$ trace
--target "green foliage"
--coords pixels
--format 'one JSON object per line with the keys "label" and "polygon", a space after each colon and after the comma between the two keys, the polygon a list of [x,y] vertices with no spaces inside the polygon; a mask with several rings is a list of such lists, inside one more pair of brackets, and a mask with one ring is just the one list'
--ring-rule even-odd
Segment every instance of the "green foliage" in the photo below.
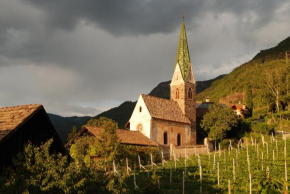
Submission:
{"label": "green foliage", "polygon": [[231,127],[235,126],[237,124],[238,120],[238,119],[235,113],[231,109],[227,107],[223,107],[218,104],[211,104],[209,108],[209,112],[204,115],[201,125],[201,127],[205,129],[208,134],[209,138],[216,141],[217,140],[222,140],[225,136],[227,131],[231,130]]}
{"label": "green foliage", "polygon": [[283,193],[284,188],[283,187],[283,183],[280,182],[280,181],[268,178],[264,177],[266,178],[263,178],[259,181],[258,186],[257,193],[260,194],[278,194]]}
{"label": "green foliage", "polygon": [[253,108],[252,90],[250,89],[248,85],[245,87],[245,104],[248,109],[252,112]]}
{"label": "green foliage", "polygon": [[113,160],[117,159],[120,154],[120,141],[117,136],[116,131],[117,127],[118,129],[118,124],[114,121],[110,119],[105,117],[102,117],[98,119],[92,119],[88,121],[87,125],[90,126],[100,127],[100,131],[99,136],[95,144],[96,148],[97,154],[100,158],[100,162],[104,163],[106,165],[111,164]]}
{"label": "green foliage", "polygon": [[141,160],[146,162],[150,160],[150,154],[152,154],[154,162],[155,161],[161,161],[160,156],[160,150],[156,147],[143,146],[127,145],[120,145],[121,154],[121,161],[125,161],[126,157],[131,163],[131,165],[138,163],[138,155],[140,156]]}
{"label": "green foliage", "polygon": [[264,122],[260,122],[254,121],[252,122],[251,123],[251,129],[252,131],[257,133],[266,134],[268,135],[275,130],[275,126],[277,125],[273,124],[268,125],[268,124]]}
{"label": "green foliage", "polygon": [[77,127],[74,125],[71,132],[69,134],[68,132],[67,142],[71,140],[77,133]]}
{"label": "green foliage", "polygon": [[2,177],[0,188],[0,193],[29,193],[33,194],[46,193],[88,193],[93,191],[101,193],[105,191],[106,182],[101,173],[93,167],[88,168],[87,166],[82,163],[72,162],[70,163],[67,157],[59,154],[50,153],[50,147],[52,143],[52,140],[50,140],[39,147],[36,147],[29,143],[25,148],[24,153],[18,154],[14,161],[14,171],[10,172],[8,176]]}
{"label": "green foliage", "polygon": [[88,164],[89,166],[90,162],[90,156],[92,156],[96,155],[96,150],[94,145],[95,141],[95,138],[91,136],[84,136],[76,139],[70,148],[70,154],[73,159],[77,162],[84,162]]}

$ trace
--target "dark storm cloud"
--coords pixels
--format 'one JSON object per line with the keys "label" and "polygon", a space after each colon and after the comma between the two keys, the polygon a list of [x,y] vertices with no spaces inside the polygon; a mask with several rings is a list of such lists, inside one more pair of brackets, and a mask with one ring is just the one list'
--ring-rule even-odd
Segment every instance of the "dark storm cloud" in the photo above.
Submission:
{"label": "dark storm cloud", "polygon": [[[33,0],[25,0],[42,9],[47,14],[46,23],[53,28],[63,28],[69,30],[73,29],[76,24],[79,20],[85,20],[93,23],[103,29],[116,36],[127,35],[147,35],[153,33],[166,33],[174,31],[180,23],[180,19],[181,11],[184,9],[187,21],[193,20],[197,23],[202,22],[202,18],[206,12],[210,12],[216,14],[217,20],[220,13],[229,12],[241,16],[253,13],[257,15],[256,27],[263,25],[270,21],[274,14],[275,10],[288,0],[272,1],[274,0],[244,0],[240,1],[236,0],[185,0],[181,1],[171,0],[105,0],[85,0],[81,1],[77,0],[49,0],[45,1]],[[242,25],[246,25],[249,21],[239,21]]]}
{"label": "dark storm cloud", "polygon": [[131,100],[135,101],[140,93],[149,93],[152,88],[162,81],[171,79],[178,41],[182,10],[184,10],[190,53],[196,80],[206,80],[228,72],[237,66],[247,61],[267,45],[276,44],[288,35],[290,13],[289,1],[257,0],[184,0],[179,1],[171,0],[90,0],[0,0],[0,84],[0,105],[14,105],[26,103],[43,103],[48,111],[63,115],[93,115],[99,112],[118,105],[125,100]]}
{"label": "dark storm cloud", "polygon": [[145,0],[110,0],[106,1],[100,0],[87,0],[83,1],[75,0],[65,0],[61,1],[55,0],[44,1],[32,0],[25,0],[40,8],[47,13],[47,18],[46,20],[47,24],[53,28],[63,28],[69,30],[73,29],[76,24],[80,20],[85,20],[93,23],[103,29],[116,36],[125,35],[147,35],[153,33],[166,33],[174,31],[179,24],[182,10],[184,10],[189,21],[192,17],[197,17],[203,9],[203,1],[192,1],[158,0],[159,1]]}

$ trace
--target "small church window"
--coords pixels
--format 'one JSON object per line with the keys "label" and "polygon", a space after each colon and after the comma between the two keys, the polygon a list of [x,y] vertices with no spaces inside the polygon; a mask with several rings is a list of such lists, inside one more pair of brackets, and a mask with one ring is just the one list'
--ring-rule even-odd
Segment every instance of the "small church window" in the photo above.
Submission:
{"label": "small church window", "polygon": [[136,130],[142,132],[143,128],[142,124],[138,124],[136,128],[138,129]]}
{"label": "small church window", "polygon": [[168,139],[167,132],[164,132],[164,145],[167,145],[168,143]]}
{"label": "small church window", "polygon": [[140,105],[139,110],[139,112],[142,112],[142,107]]}
{"label": "small church window", "polygon": [[180,146],[181,144],[181,135],[179,133],[177,136],[177,146]]}
{"label": "small church window", "polygon": [[188,98],[191,99],[193,98],[192,90],[193,89],[189,88],[188,93]]}
{"label": "small church window", "polygon": [[176,99],[179,99],[179,89],[177,87],[176,94]]}

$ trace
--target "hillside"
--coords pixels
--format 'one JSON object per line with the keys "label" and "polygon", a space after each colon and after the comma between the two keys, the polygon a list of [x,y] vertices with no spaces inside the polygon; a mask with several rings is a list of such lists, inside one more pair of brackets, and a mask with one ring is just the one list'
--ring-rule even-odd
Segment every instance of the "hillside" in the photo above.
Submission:
{"label": "hillside", "polygon": [[[91,117],[79,117],[75,116],[71,117],[63,117],[53,114],[48,114],[52,122],[60,136],[63,142],[66,142],[67,134],[71,131],[73,126],[76,125],[79,130],[82,125],[86,124],[86,123]],[[116,107],[101,113],[93,118],[107,117],[112,119],[118,122],[119,128],[125,128],[125,125],[130,118],[136,103],[137,102],[127,101]],[[155,96],[162,98],[169,99],[170,97],[170,89],[169,85],[170,81],[165,81],[167,82],[162,82],[155,87],[149,94]],[[198,93],[209,87],[214,81],[220,79],[225,75],[222,75],[210,80],[204,81],[197,81],[197,87],[196,91]]]}
{"label": "hillside", "polygon": [[252,60],[236,68],[232,72],[220,79],[215,81],[211,86],[196,96],[199,101],[203,99],[208,95],[212,101],[231,104],[232,103],[236,103],[239,101],[243,101],[243,89],[247,86],[252,90],[253,94],[253,100],[255,110],[265,107],[269,107],[269,103],[266,99],[266,96],[270,94],[267,93],[267,89],[265,79],[266,74],[273,71],[273,69],[282,69],[286,70],[287,65],[285,61],[285,53],[287,50],[290,54],[290,37],[281,42],[276,46],[272,48],[260,51]]}
{"label": "hillside", "polygon": [[75,125],[79,130],[83,124],[84,125],[91,117],[87,116],[83,117],[72,116],[74,117],[64,117],[57,115],[49,113],[48,114],[48,115],[55,128],[59,135],[62,141],[65,142],[69,132],[71,131],[73,126]]}

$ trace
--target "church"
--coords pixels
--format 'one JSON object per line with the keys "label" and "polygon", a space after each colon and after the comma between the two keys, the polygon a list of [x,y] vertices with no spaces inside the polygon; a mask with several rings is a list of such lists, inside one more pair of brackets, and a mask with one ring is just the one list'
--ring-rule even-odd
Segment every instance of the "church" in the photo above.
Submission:
{"label": "church", "polygon": [[140,95],[129,121],[131,131],[139,131],[150,139],[161,145],[171,145],[180,146],[195,145],[197,144],[196,135],[196,85],[191,62],[187,40],[186,31],[183,16],[182,20],[181,29],[175,64],[172,80],[170,84],[170,100],[160,98],[143,94]]}

